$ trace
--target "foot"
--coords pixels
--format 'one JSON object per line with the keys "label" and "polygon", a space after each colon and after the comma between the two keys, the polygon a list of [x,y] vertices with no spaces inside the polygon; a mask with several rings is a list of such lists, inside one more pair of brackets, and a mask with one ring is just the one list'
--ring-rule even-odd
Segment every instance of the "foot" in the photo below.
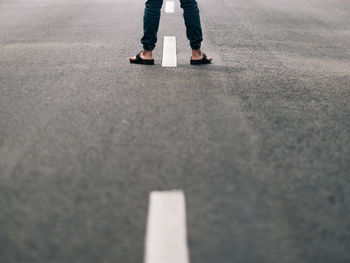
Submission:
{"label": "foot", "polygon": [[[203,58],[203,54],[199,56],[192,56],[191,59],[194,60],[202,60]],[[210,61],[214,60],[212,59],[214,58],[208,57],[206,58]]]}
{"label": "foot", "polygon": [[[144,50],[143,50],[140,55],[141,58],[145,60],[151,60],[152,58],[152,51]],[[137,59],[136,56],[132,56],[134,57],[130,57],[129,60],[131,60],[135,61]]]}
{"label": "foot", "polygon": [[[201,50],[202,49],[198,49],[196,50],[192,50],[192,55],[191,59],[194,60],[202,60],[203,58],[203,54]],[[210,57],[207,57],[208,62],[209,61],[210,61],[214,60]]]}

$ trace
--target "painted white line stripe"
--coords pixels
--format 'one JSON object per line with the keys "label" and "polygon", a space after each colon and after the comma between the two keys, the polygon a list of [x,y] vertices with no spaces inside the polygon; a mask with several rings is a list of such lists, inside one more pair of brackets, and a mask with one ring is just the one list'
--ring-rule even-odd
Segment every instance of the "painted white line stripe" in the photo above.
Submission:
{"label": "painted white line stripe", "polygon": [[189,255],[187,241],[186,214],[185,203],[185,197],[183,191],[166,191],[162,192],[151,192],[149,200],[149,208],[147,225],[147,229],[145,249],[145,259],[144,263],[189,263]]}
{"label": "painted white line stripe", "polygon": [[176,67],[177,65],[176,46],[176,37],[174,36],[165,36],[164,38],[163,55],[162,66],[165,67]]}
{"label": "painted white line stripe", "polygon": [[174,13],[174,1],[166,1],[165,9],[165,13]]}

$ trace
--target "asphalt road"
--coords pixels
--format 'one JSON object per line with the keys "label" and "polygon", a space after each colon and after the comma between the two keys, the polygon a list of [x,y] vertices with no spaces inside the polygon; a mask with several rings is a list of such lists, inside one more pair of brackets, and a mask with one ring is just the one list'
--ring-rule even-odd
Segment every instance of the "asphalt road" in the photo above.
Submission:
{"label": "asphalt road", "polygon": [[[155,57],[157,65],[150,67],[129,64],[127,58],[141,50],[143,0],[0,0],[0,263],[95,263],[99,262],[138,263],[143,261],[143,256],[148,195],[153,190],[183,189],[187,199],[190,263],[349,263],[350,257],[350,1],[343,0],[199,0],[204,34],[203,50],[215,59],[213,65],[194,67],[189,65],[190,52],[179,5],[176,0],[175,14],[163,14]],[[177,36],[178,68],[161,68],[162,36]]]}

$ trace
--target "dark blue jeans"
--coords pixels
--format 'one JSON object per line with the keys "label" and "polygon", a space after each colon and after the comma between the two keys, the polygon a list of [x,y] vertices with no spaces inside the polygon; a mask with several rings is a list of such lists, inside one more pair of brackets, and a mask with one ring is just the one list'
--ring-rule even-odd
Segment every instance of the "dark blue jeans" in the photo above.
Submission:
{"label": "dark blue jeans", "polygon": [[[141,40],[144,50],[154,50],[157,40],[157,34],[159,26],[161,11],[163,0],[147,0],[145,5],[144,20],[144,35]],[[186,33],[192,49],[198,49],[201,47],[202,37],[202,31],[198,6],[196,0],[180,0],[181,4],[181,7],[184,11],[184,17],[186,28]]]}

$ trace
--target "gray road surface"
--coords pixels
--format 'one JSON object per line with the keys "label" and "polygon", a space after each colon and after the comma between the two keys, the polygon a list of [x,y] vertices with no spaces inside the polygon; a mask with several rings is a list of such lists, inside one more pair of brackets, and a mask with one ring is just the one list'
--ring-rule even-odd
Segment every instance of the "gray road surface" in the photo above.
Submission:
{"label": "gray road surface", "polygon": [[[211,66],[193,67],[189,65],[190,50],[186,39],[181,10],[176,0],[176,14],[162,16],[154,68],[128,64],[127,57],[141,50],[140,42],[144,0],[0,0],[0,263],[142,263],[149,191],[155,190],[184,189],[187,200],[190,258],[193,263],[349,263],[350,257],[350,1],[343,0],[199,0],[205,40],[202,48],[216,60]],[[161,68],[162,36],[177,36],[178,68]]]}

